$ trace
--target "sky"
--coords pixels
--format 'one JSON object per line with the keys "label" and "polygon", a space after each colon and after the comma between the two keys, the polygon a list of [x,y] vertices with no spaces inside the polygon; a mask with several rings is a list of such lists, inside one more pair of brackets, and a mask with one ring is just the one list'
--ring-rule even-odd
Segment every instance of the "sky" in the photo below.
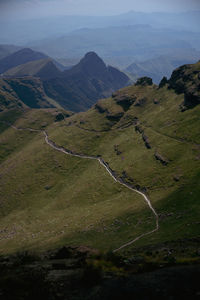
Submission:
{"label": "sky", "polygon": [[200,10],[200,0],[0,0],[0,17],[5,19],[6,18],[15,18],[20,19],[41,17],[57,15],[113,15],[127,12],[131,10],[137,11],[148,12],[162,11],[167,12],[176,12],[196,10]]}

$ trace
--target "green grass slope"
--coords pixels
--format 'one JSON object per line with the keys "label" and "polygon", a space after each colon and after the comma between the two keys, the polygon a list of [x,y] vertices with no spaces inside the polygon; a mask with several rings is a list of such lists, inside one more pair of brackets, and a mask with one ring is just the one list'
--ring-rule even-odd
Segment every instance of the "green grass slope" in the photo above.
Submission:
{"label": "green grass slope", "polygon": [[[114,171],[127,182],[146,192],[158,214],[160,227],[158,231],[139,240],[123,250],[128,253],[139,247],[147,247],[168,243],[175,243],[182,240],[185,245],[190,241],[199,237],[200,201],[200,139],[199,135],[200,121],[200,105],[183,112],[180,107],[184,100],[184,95],[177,93],[166,85],[160,89],[154,85],[134,85],[119,91],[110,98],[101,100],[87,112],[77,114],[55,123],[55,117],[50,110],[37,110],[29,111],[18,117],[15,126],[25,128],[46,129],[50,139],[59,145],[78,153],[93,155],[101,155]],[[1,123],[0,141],[3,146],[1,150],[0,186],[1,212],[0,222],[1,232],[1,254],[26,249],[44,250],[65,245],[85,245],[104,250],[113,250],[138,236],[155,228],[155,218],[142,197],[115,182],[98,162],[69,156],[52,149],[45,143],[43,134],[39,132],[17,131]],[[5,115],[1,113],[0,117],[5,119]]]}

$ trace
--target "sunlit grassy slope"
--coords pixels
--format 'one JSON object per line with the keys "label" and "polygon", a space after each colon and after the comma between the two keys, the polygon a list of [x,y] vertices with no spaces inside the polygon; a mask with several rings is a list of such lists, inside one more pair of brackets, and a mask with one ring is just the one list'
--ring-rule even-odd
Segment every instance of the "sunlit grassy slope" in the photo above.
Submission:
{"label": "sunlit grassy slope", "polygon": [[[200,201],[200,106],[181,113],[180,105],[183,101],[183,95],[178,95],[166,87],[160,89],[154,86],[133,86],[123,89],[111,98],[102,100],[87,112],[76,114],[60,122],[55,122],[54,110],[31,110],[22,114],[13,112],[6,116],[1,112],[0,119],[10,119],[17,127],[47,128],[50,139],[58,144],[79,153],[94,155],[101,155],[118,174],[134,185],[146,190],[152,203],[159,215],[160,228],[158,232],[143,238],[129,248],[188,238],[199,237]],[[1,233],[1,241],[0,252],[5,253],[25,249],[43,250],[64,245],[87,245],[103,250],[112,250],[155,227],[155,219],[142,197],[115,182],[98,162],[69,156],[54,150],[45,143],[43,134],[24,131],[16,131],[1,122],[0,127],[1,158],[0,181],[1,217],[0,221]],[[139,131],[143,131],[151,148],[146,147],[142,135]],[[162,158],[165,164],[155,158],[156,155]],[[129,99],[128,107],[126,99]]]}

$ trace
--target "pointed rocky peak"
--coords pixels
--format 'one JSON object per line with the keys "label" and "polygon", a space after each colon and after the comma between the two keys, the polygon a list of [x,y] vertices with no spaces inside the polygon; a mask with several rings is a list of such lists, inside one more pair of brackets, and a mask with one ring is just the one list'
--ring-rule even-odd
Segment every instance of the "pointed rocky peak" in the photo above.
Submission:
{"label": "pointed rocky peak", "polygon": [[93,62],[93,63],[100,64],[106,66],[102,59],[94,52],[92,51],[85,54],[85,55],[80,62],[80,63],[84,63],[83,64],[89,63],[89,64]]}
{"label": "pointed rocky peak", "polygon": [[106,64],[104,62],[95,52],[88,52],[80,61],[75,67],[71,69],[73,71],[71,72],[79,71],[83,72],[88,75],[91,76],[97,77],[100,76],[100,77],[104,75],[107,70]]}

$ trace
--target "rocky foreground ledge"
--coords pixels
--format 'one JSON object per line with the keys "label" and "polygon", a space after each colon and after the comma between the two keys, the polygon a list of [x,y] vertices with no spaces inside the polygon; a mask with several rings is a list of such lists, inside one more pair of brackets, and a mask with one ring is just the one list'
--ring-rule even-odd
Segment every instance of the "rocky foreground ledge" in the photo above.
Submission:
{"label": "rocky foreground ledge", "polygon": [[[193,239],[189,240],[182,240],[175,244],[163,244],[156,248],[153,246],[147,249],[140,249],[121,255],[110,253],[101,253],[97,250],[86,247],[64,247],[58,250],[36,255],[26,252],[20,253],[13,255],[0,257],[0,299],[8,300],[12,299],[19,300],[28,299],[67,300],[88,299],[86,300],[135,299],[199,299],[200,295],[200,288],[199,284],[200,272],[200,250],[196,250],[199,243],[199,239]],[[189,248],[190,253],[190,258],[187,252]],[[180,252],[182,252],[182,260],[180,257]]]}

